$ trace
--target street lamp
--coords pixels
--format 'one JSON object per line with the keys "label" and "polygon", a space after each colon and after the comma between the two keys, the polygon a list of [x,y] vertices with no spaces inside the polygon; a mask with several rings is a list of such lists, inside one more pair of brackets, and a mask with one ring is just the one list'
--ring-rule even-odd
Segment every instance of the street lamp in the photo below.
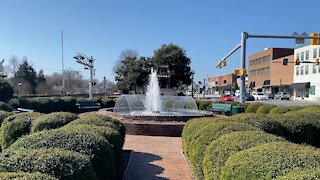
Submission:
{"label": "street lamp", "polygon": [[192,80],[191,93],[192,99],[194,96],[194,73],[195,75],[194,71],[191,72]]}
{"label": "street lamp", "polygon": [[21,96],[21,88],[22,82],[20,82],[18,83],[19,91],[19,96]]}

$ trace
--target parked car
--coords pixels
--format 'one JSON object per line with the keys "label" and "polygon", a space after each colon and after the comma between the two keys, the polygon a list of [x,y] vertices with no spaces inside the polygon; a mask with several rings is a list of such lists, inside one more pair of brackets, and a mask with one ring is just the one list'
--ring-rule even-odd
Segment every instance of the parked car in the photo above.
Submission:
{"label": "parked car", "polygon": [[284,92],[278,92],[278,93],[274,95],[274,99],[278,99],[283,100],[284,99],[289,100],[290,99],[290,95],[288,93]]}
{"label": "parked car", "polygon": [[266,95],[268,99],[274,99],[274,94],[270,93],[265,93],[265,95]]}
{"label": "parked car", "polygon": [[254,101],[255,99],[251,94],[247,93],[246,92],[244,99],[246,101]]}
{"label": "parked car", "polygon": [[234,99],[232,95],[226,94],[221,96],[220,95],[220,100],[223,101],[233,101]]}
{"label": "parked car", "polygon": [[253,92],[252,95],[253,96],[255,100],[267,100],[268,99],[266,95],[264,93],[260,92]]}

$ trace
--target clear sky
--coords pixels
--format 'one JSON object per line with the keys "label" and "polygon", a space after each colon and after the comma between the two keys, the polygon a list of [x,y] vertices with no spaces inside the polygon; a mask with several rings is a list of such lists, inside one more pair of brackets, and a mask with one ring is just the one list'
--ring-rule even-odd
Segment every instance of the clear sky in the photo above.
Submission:
{"label": "clear sky", "polygon": [[[72,57],[78,52],[95,57],[96,78],[102,80],[104,75],[113,82],[115,76],[112,69],[121,52],[127,49],[134,49],[138,51],[140,56],[152,56],[154,50],[158,49],[163,43],[174,43],[183,48],[192,62],[191,66],[195,73],[195,81],[202,80],[207,77],[229,73],[240,67],[240,53],[233,55],[228,61],[228,66],[220,70],[215,69],[216,63],[240,42],[241,34],[244,30],[250,34],[267,34],[290,35],[295,31],[299,33],[305,32],[310,33],[320,31],[319,14],[320,0],[264,0],[223,0],[219,1],[209,0],[112,0],[0,0],[0,59],[9,59],[13,54],[21,58],[26,55],[37,70],[43,69],[46,74],[61,71],[61,30],[64,30],[64,51],[65,69],[69,68],[82,71],[85,77],[89,78],[89,72],[84,70],[82,66],[76,63]],[[259,51],[266,47],[294,47],[294,40],[248,39],[248,55]]]}

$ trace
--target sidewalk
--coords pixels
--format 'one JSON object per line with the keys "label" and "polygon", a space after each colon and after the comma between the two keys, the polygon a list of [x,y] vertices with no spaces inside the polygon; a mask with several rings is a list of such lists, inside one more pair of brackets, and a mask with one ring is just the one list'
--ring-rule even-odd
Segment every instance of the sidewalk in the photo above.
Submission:
{"label": "sidewalk", "polygon": [[130,180],[142,180],[163,179],[192,180],[188,167],[182,155],[181,137],[177,137],[149,136],[126,135],[124,149],[129,149],[134,150],[129,168],[126,175],[123,179]]}

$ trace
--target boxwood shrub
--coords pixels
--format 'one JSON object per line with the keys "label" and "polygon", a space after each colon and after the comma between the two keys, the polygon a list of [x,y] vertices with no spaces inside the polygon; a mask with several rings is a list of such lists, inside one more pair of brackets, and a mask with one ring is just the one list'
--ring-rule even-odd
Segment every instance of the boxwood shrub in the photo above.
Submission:
{"label": "boxwood shrub", "polygon": [[237,132],[233,132],[222,136],[216,140],[211,143],[205,151],[205,155],[203,161],[203,170],[205,179],[213,179],[220,180],[221,170],[225,163],[231,155],[243,150],[265,143],[279,141],[283,141],[283,139],[279,137],[259,131],[239,131]]}
{"label": "boxwood shrub", "polygon": [[198,179],[203,179],[203,175],[202,166],[203,158],[205,154],[205,151],[208,145],[213,141],[217,139],[222,135],[236,131],[254,130],[258,130],[258,129],[254,127],[244,123],[234,122],[218,122],[216,123],[212,123],[212,124],[201,128],[193,133],[191,141],[189,147],[188,156],[193,172]]}
{"label": "boxwood shrub", "polygon": [[50,113],[55,111],[54,102],[49,98],[39,97],[35,97],[37,98],[31,98],[27,99],[30,101],[33,111],[34,110],[38,112],[45,113]]}
{"label": "boxwood shrub", "polygon": [[18,172],[0,172],[0,179],[4,179],[9,180],[7,179],[22,180],[34,179],[39,180],[58,180],[58,178],[54,178],[56,177],[50,175],[37,172],[38,173],[34,173]]}
{"label": "boxwood shrub", "polygon": [[45,130],[53,129],[61,127],[78,118],[75,114],[67,112],[55,112],[53,113],[47,114],[39,117],[32,122],[31,132],[33,133],[34,132]]}
{"label": "boxwood shrub", "polygon": [[212,101],[208,100],[196,100],[196,104],[197,104],[199,110],[207,110],[207,109],[212,103]]}
{"label": "boxwood shrub", "polygon": [[320,151],[315,148],[299,145],[286,142],[271,142],[245,150],[239,152],[230,156],[225,165],[222,169],[221,179],[237,179],[241,180],[254,179],[274,179],[278,177],[282,176],[290,172],[296,171],[305,168],[320,167]]}
{"label": "boxwood shrub", "polygon": [[276,107],[270,110],[269,114],[282,114],[286,113],[290,111],[290,108],[288,107],[282,106],[278,106],[280,107]]}
{"label": "boxwood shrub", "polygon": [[115,153],[115,161],[117,166],[120,162],[122,152],[122,148],[124,143],[122,138],[119,132],[109,127],[105,126],[100,126],[84,124],[79,124],[77,125],[69,125],[62,127],[62,129],[61,130],[69,132],[80,133],[86,133],[86,131],[90,130],[90,132],[95,134],[103,136],[112,146],[113,144],[114,155]]}
{"label": "boxwood shrub", "polygon": [[274,108],[278,106],[273,105],[269,105],[265,104],[261,106],[257,109],[256,113],[259,114],[267,114]]}
{"label": "boxwood shrub", "polygon": [[281,136],[285,136],[286,134],[286,129],[277,119],[272,116],[264,115],[265,114],[247,113],[241,113],[243,114],[239,114],[229,117],[233,120],[239,122],[247,123],[253,126],[257,127],[266,132],[277,135]]}
{"label": "boxwood shrub", "polygon": [[14,142],[20,137],[24,135],[29,134],[31,125],[31,122],[42,115],[41,113],[31,113],[27,112],[29,113],[21,113],[10,116],[4,119],[4,120],[1,126],[0,132],[1,146],[2,148],[6,148],[12,144]]}
{"label": "boxwood shrub", "polygon": [[[121,135],[123,137],[123,141],[124,141],[125,135],[125,128],[121,121],[117,118],[112,116],[100,114],[98,113],[88,113],[86,114],[80,118],[70,123],[73,124],[89,124],[101,126],[107,126],[115,128]],[[111,123],[113,124],[110,124]]]}
{"label": "boxwood shrub", "polygon": [[0,125],[1,125],[3,120],[8,117],[14,114],[11,112],[0,110]]}
{"label": "boxwood shrub", "polygon": [[31,103],[28,99],[22,98],[14,98],[12,99],[8,102],[10,106],[11,105],[13,108],[18,109],[16,108],[21,108],[32,109],[32,107]]}
{"label": "boxwood shrub", "polygon": [[188,153],[190,141],[192,140],[192,136],[194,132],[205,126],[209,125],[218,121],[218,122],[227,120],[228,119],[222,116],[218,116],[216,117],[211,117],[195,118],[190,120],[184,125],[182,133],[182,144],[184,152],[187,156]]}
{"label": "boxwood shrub", "polygon": [[317,168],[309,168],[296,171],[292,172],[289,173],[285,175],[278,178],[276,179],[279,180],[315,180],[320,179],[320,169],[319,167]]}
{"label": "boxwood shrub", "polygon": [[14,110],[13,107],[8,104],[4,102],[1,102],[0,100],[0,110],[6,111],[10,111],[10,112]]}
{"label": "boxwood shrub", "polygon": [[66,131],[59,129],[54,129],[52,130],[43,131],[37,132],[32,134],[21,138],[13,144],[11,146],[9,149],[13,151],[15,150],[24,149],[47,148],[59,148],[73,151],[81,153],[90,157],[92,165],[99,179],[115,179],[115,168],[114,155],[113,151],[112,146],[106,139],[101,136],[91,132],[90,128],[85,132]]}
{"label": "boxwood shrub", "polygon": [[251,103],[246,107],[245,112],[246,113],[256,113],[257,109],[264,104],[260,103]]}
{"label": "boxwood shrub", "polygon": [[289,111],[298,111],[303,109],[305,107],[301,106],[289,106],[288,109],[289,107]]}
{"label": "boxwood shrub", "polygon": [[8,171],[16,171],[33,172],[37,172],[49,174],[56,177],[60,179],[81,179],[85,180],[90,179],[97,179],[97,178],[90,162],[89,157],[76,152],[68,151],[56,148],[49,149],[30,149],[26,150],[24,149],[12,151],[6,151],[1,154],[0,159],[0,166]]}

